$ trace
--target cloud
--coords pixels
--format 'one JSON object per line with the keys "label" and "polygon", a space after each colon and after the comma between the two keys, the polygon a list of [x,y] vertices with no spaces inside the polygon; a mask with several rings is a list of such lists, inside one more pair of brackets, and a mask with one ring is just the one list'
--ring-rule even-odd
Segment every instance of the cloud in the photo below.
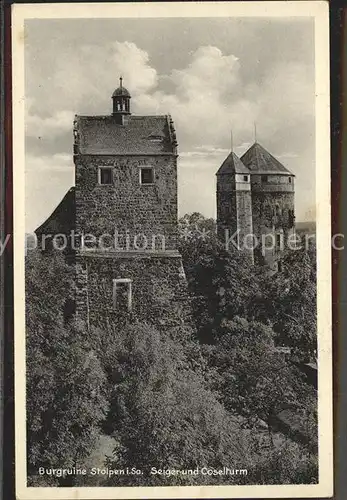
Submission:
{"label": "cloud", "polygon": [[191,151],[185,151],[180,154],[180,158],[184,158],[199,157],[207,159],[210,157],[219,156],[222,154],[227,155],[231,151],[225,148],[214,148],[216,147],[205,145],[207,146],[197,146],[195,150]]}
{"label": "cloud", "polygon": [[37,115],[32,115],[29,113],[26,119],[26,133],[27,137],[33,137],[38,138],[47,137],[47,136],[53,139],[59,135],[63,134],[71,130],[74,117],[74,113],[70,111],[65,110],[61,110],[56,112],[53,116],[49,117],[43,118]]}
{"label": "cloud", "polygon": [[57,155],[37,157],[30,155],[26,155],[25,174],[25,207],[26,231],[31,232],[35,230],[53,211],[60,202],[67,191],[74,183],[74,170],[71,156],[66,154],[57,154]]}
{"label": "cloud", "polygon": [[240,157],[241,156],[248,150],[252,143],[250,142],[243,142],[239,145],[236,145],[234,148],[235,153]]}
{"label": "cloud", "polygon": [[31,102],[27,120],[27,133],[29,137],[46,136],[52,138],[71,128],[74,114],[108,114],[111,110],[111,95],[118,82],[118,76],[122,74],[125,86],[131,91],[133,111],[138,114],[171,113],[175,122],[181,151],[191,151],[206,144],[212,144],[214,148],[227,148],[230,144],[230,132],[233,131],[234,144],[241,144],[253,138],[253,128],[256,121],[260,139],[272,145],[273,139],[282,130],[289,130],[298,141],[303,140],[302,128],[314,117],[314,98],[310,74],[303,64],[293,62],[274,65],[260,82],[244,82],[239,68],[248,62],[240,61],[233,53],[225,54],[216,46],[202,46],[191,53],[190,60],[185,67],[171,70],[169,74],[159,75],[151,63],[149,54],[130,41],[120,42],[115,41],[104,46],[84,45],[73,51],[62,50],[56,58],[53,72],[47,80],[38,82],[33,73],[28,79],[28,94]]}
{"label": "cloud", "polygon": [[233,55],[223,55],[219,48],[210,46],[198,48],[192,55],[192,60],[190,64],[182,70],[173,70],[171,74],[171,80],[175,84],[178,95],[184,100],[192,101],[197,98],[203,103],[218,102],[223,96],[228,95],[239,85],[239,65],[238,58]]}
{"label": "cloud", "polygon": [[[180,158],[179,195],[181,211],[198,211],[215,213],[215,173],[230,150],[230,134],[232,130],[235,153],[241,156],[254,140],[254,122],[257,123],[257,140],[274,155],[285,160],[291,170],[298,175],[298,180],[305,191],[305,200],[297,195],[298,212],[305,214],[305,203],[314,204],[314,191],[312,180],[314,170],[312,166],[314,155],[314,137],[307,132],[314,130],[314,75],[309,67],[299,62],[275,62],[257,79],[250,81],[244,76],[248,72],[242,71],[248,60],[241,60],[230,51],[226,53],[211,45],[201,46],[191,52],[189,59],[179,68],[173,68],[166,74],[159,74],[151,61],[150,54],[132,42],[114,41],[104,45],[88,44],[74,47],[62,44],[62,49],[56,51],[50,74],[46,78],[38,79],[34,60],[28,60],[27,97],[28,116],[26,121],[29,153],[27,164],[28,176],[33,176],[30,184],[37,196],[36,171],[48,172],[62,175],[62,185],[67,188],[72,182],[72,122],[75,114],[109,114],[111,110],[111,96],[121,74],[132,97],[132,111],[136,114],[172,114],[178,137]],[[41,192],[56,188],[49,179],[47,189],[40,180]]]}
{"label": "cloud", "polygon": [[26,171],[29,172],[48,171],[48,172],[64,170],[63,171],[69,170],[73,172],[73,168],[74,169],[72,156],[64,153],[65,154],[57,154],[46,156],[39,157],[31,155],[27,155],[26,160]]}
{"label": "cloud", "polygon": [[282,153],[278,155],[277,154],[277,159],[282,159],[282,158],[286,159],[291,158],[296,158],[299,156],[295,153],[287,152],[283,153]]}
{"label": "cloud", "polygon": [[157,85],[158,76],[156,70],[149,65],[149,55],[134,44],[129,42],[113,42],[105,46],[91,45],[85,45],[69,51],[63,46],[62,50],[57,52],[54,67],[51,74],[44,80],[38,78],[28,60],[27,95],[27,118],[26,123],[28,136],[48,136],[52,138],[71,128],[74,114],[99,114],[111,112],[111,96],[115,88],[119,83],[118,77],[122,75],[133,96],[144,95]]}

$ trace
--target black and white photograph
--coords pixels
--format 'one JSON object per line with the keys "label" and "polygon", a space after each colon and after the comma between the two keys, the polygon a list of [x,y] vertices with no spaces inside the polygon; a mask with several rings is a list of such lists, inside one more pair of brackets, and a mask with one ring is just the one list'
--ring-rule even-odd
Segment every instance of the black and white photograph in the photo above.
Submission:
{"label": "black and white photograph", "polygon": [[43,498],[269,498],[329,496],[332,492],[331,287],[330,252],[342,242],[330,232],[329,84],[328,3],[312,2],[236,2],[13,5],[13,102],[15,245],[16,463],[17,497],[21,500]]}

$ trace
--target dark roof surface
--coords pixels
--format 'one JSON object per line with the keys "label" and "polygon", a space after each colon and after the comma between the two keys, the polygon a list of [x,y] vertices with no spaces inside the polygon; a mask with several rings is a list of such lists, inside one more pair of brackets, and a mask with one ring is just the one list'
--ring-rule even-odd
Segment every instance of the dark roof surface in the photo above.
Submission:
{"label": "dark roof surface", "polygon": [[285,167],[273,156],[258,143],[256,142],[247,150],[241,158],[242,162],[247,166],[251,173],[278,173],[294,175]]}
{"label": "dark roof surface", "polygon": [[217,172],[217,175],[223,174],[236,173],[246,174],[250,174],[250,173],[248,169],[238,157],[234,152],[231,152],[225,160]]}
{"label": "dark roof surface", "polygon": [[75,187],[69,188],[69,190],[56,208],[52,213],[45,221],[42,225],[38,227],[35,231],[36,234],[59,234],[57,233],[69,234],[71,230],[75,229],[75,223],[76,225],[75,216],[76,212],[75,205]]}
{"label": "dark roof surface", "polygon": [[130,93],[129,92],[125,87],[121,86],[122,87],[119,87],[113,92],[112,97],[120,96],[131,97]]}
{"label": "dark roof surface", "polygon": [[76,116],[77,127],[79,138],[79,150],[81,154],[142,154],[175,153],[175,140],[173,136],[173,127],[170,123],[168,116],[128,116],[124,125],[118,124],[116,118],[111,115],[106,116]]}

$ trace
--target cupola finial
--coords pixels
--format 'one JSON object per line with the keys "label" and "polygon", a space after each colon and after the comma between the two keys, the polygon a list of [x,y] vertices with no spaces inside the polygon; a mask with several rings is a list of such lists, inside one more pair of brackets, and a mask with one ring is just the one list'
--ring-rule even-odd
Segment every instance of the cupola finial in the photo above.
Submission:
{"label": "cupola finial", "polygon": [[122,88],[122,84],[123,78],[124,77],[120,76],[120,88]]}

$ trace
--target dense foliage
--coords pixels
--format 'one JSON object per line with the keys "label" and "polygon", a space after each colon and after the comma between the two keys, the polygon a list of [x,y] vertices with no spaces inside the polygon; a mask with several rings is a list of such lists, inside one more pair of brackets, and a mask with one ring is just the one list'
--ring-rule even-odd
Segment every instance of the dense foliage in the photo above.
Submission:
{"label": "dense foliage", "polygon": [[[316,352],[315,295],[316,285],[315,259],[312,252],[292,252],[285,256],[282,271],[272,276],[255,267],[238,252],[226,251],[216,237],[214,221],[195,213],[180,219],[180,244],[192,305],[192,322],[188,325],[179,320],[168,329],[140,322],[136,319],[122,327],[109,323],[107,327],[86,329],[85,325],[66,320],[62,311],[73,297],[74,271],[59,252],[42,253],[30,250],[26,261],[27,403],[28,471],[32,485],[43,484],[37,477],[37,467],[78,466],[89,463],[100,442],[114,443],[113,454],[105,451],[104,464],[110,467],[138,467],[144,475],[105,479],[104,485],[128,484],[141,485],[209,483],[230,482],[230,477],[159,477],[147,475],[152,465],[168,468],[192,469],[205,466],[219,468],[226,466],[248,468],[249,477],[232,477],[232,483],[261,484],[308,483],[317,481],[317,435],[316,394],[297,367],[300,362],[314,361]],[[81,484],[72,477],[68,480],[56,479],[58,485]],[[158,297],[161,309],[168,311],[171,304],[163,297]],[[291,354],[283,354],[279,346],[291,347]]]}
{"label": "dense foliage", "polygon": [[60,252],[45,254],[33,251],[28,254],[26,273],[26,292],[28,297],[26,315],[27,400],[27,423],[28,475],[37,473],[38,467],[49,467],[63,465],[67,467],[77,466],[93,449],[100,433],[100,424],[105,417],[108,405],[106,379],[100,360],[96,355],[85,331],[72,324],[65,325],[63,313],[65,303],[72,291],[73,270],[66,265]]}

